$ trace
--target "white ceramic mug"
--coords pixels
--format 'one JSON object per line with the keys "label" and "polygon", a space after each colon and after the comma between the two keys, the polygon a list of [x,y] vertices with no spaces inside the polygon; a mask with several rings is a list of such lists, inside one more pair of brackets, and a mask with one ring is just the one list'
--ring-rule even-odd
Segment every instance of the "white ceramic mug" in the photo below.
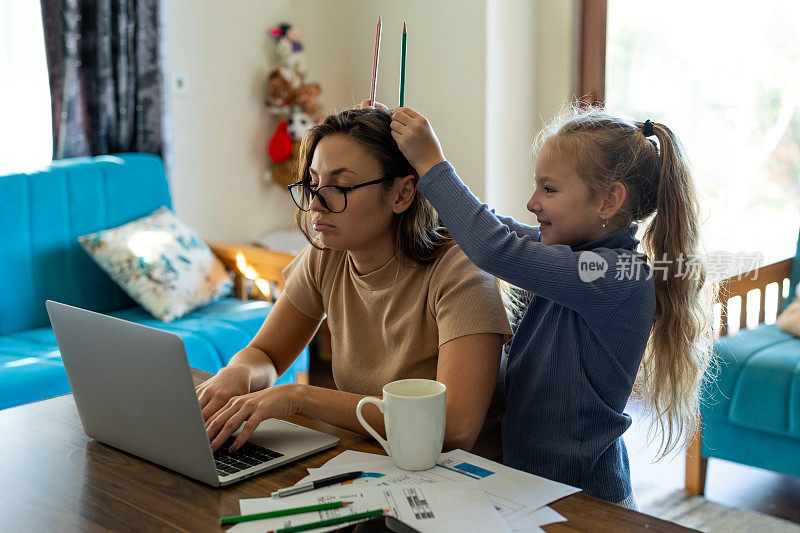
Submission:
{"label": "white ceramic mug", "polygon": [[[444,439],[446,415],[446,386],[438,381],[423,379],[403,379],[386,384],[383,388],[383,398],[365,397],[358,404],[356,411],[357,417],[366,430],[380,443],[398,467],[407,470],[424,470],[434,467],[440,455]],[[385,440],[366,422],[361,413],[362,407],[369,403],[375,404],[383,414],[387,437]]]}

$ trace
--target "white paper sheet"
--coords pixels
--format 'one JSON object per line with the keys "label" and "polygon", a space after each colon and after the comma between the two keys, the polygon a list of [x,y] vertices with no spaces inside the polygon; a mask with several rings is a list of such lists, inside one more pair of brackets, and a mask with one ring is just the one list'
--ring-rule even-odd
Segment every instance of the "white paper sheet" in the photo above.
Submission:
{"label": "white paper sheet", "polygon": [[[465,480],[460,482],[421,486],[405,486],[347,485],[330,487],[280,499],[270,498],[246,499],[240,500],[241,514],[248,514],[335,501],[351,501],[355,503],[344,508],[241,523],[234,526],[229,530],[235,533],[262,533],[266,531],[382,508],[389,509],[389,513],[424,533],[433,532],[492,531],[511,533],[508,525],[490,503],[476,481]],[[328,528],[313,530],[319,532],[332,530],[342,526],[333,526]]]}
{"label": "white paper sheet", "polygon": [[350,464],[355,465],[373,462],[387,462],[391,463],[391,459],[389,456],[351,450],[345,450],[325,463],[323,467],[344,465],[345,464]]}
{"label": "white paper sheet", "polygon": [[551,508],[546,506],[535,511],[519,517],[509,524],[514,533],[535,533],[543,530],[539,527],[554,523],[567,521],[567,519]]}
{"label": "white paper sheet", "polygon": [[544,533],[545,531],[539,526],[531,524],[527,524],[523,529],[516,529],[512,530],[512,533]]}
{"label": "white paper sheet", "polygon": [[469,479],[476,480],[490,501],[508,523],[515,524],[517,520],[524,520],[523,524],[535,523],[534,518],[526,518],[529,514],[552,502],[581,490],[573,487],[514,469],[461,450],[454,450],[442,454],[436,466],[426,471],[412,472],[399,469],[393,463],[390,457],[351,451],[344,452],[318,469],[309,469],[309,479],[313,480],[357,469],[364,470],[367,475],[351,482],[359,486],[404,486],[425,485]]}

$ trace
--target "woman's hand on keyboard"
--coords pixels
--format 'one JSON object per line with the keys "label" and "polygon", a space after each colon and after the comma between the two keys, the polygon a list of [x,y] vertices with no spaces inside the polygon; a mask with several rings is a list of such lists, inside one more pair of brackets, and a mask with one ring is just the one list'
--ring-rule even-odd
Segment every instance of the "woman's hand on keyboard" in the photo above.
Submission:
{"label": "woman's hand on keyboard", "polygon": [[197,394],[203,417],[206,422],[233,398],[250,393],[250,374],[247,368],[235,366],[229,366],[223,368],[213,377],[196,387]]}
{"label": "woman's hand on keyboard", "polygon": [[206,422],[206,430],[211,442],[211,447],[214,452],[244,423],[242,431],[228,451],[233,452],[244,444],[262,421],[271,418],[281,418],[290,416],[296,413],[297,409],[293,394],[297,384],[287,384],[272,387],[259,391],[232,398]]}

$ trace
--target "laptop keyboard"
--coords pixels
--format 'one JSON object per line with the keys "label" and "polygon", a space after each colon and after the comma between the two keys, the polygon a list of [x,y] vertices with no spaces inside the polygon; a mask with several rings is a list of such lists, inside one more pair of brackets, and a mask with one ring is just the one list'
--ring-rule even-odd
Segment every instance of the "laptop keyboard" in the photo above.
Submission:
{"label": "laptop keyboard", "polygon": [[227,450],[233,443],[236,437],[230,437],[219,449],[214,455],[217,472],[221,476],[229,475],[251,467],[263,464],[283,456],[283,454],[258,445],[247,442],[234,452],[230,454]]}

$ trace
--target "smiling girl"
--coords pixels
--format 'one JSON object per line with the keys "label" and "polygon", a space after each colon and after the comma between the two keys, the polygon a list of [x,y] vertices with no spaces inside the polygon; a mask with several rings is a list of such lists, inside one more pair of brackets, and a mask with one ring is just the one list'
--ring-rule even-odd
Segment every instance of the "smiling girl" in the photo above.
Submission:
{"label": "smiling girl", "polygon": [[[355,414],[356,404],[365,396],[380,396],[384,384],[403,378],[437,379],[447,386],[445,448],[473,449],[485,420],[500,422],[496,412],[487,416],[495,386],[503,343],[510,339],[510,329],[495,278],[475,268],[441,225],[433,208],[416,190],[417,176],[391,136],[389,113],[379,109],[348,110],[330,117],[307,133],[302,142],[297,182],[289,187],[297,207],[297,222],[311,243],[284,271],[286,287],[253,340],[213,377],[196,389],[214,451],[245,422],[245,426],[231,448],[241,446],[263,419],[302,413],[366,435]],[[311,339],[326,315],[332,339],[332,369],[338,391],[298,384],[270,386],[287,369]],[[486,433],[475,451],[490,455],[499,454],[499,431]],[[364,410],[366,420],[383,434],[383,418],[377,409]]]}
{"label": "smiling girl", "polygon": [[[687,425],[691,436],[697,423],[698,386],[710,358],[710,293],[700,252],[698,205],[689,168],[678,139],[664,124],[624,120],[596,109],[585,111],[575,107],[542,132],[536,147],[535,189],[526,206],[540,221],[535,228],[496,215],[469,192],[445,157],[427,118],[413,110],[401,107],[393,111],[393,137],[421,177],[418,188],[430,200],[461,247],[479,268],[534,294],[512,341],[505,378],[507,407],[502,426],[504,462],[510,466],[582,488],[590,495],[636,509],[623,434],[632,421],[624,409],[635,385],[654,413],[662,438],[662,455],[677,446]],[[645,254],[637,253],[636,223],[654,215],[643,237]]]}

